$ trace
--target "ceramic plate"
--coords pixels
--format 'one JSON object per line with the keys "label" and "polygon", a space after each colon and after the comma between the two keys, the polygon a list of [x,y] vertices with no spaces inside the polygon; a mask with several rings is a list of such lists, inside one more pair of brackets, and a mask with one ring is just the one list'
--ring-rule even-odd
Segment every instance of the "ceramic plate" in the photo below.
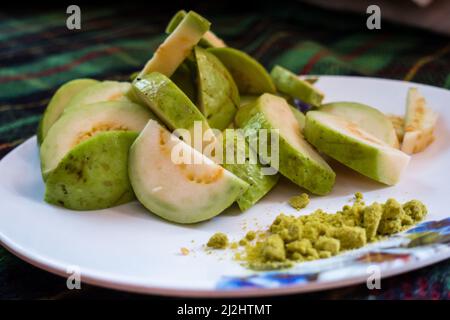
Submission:
{"label": "ceramic plate", "polygon": [[[372,181],[339,165],[332,163],[337,173],[337,181],[332,193],[324,197],[313,197],[310,205],[302,213],[308,213],[318,208],[334,211],[348,203],[356,191],[363,192],[367,202],[384,201],[391,196],[403,202],[417,197],[429,207],[429,213],[425,222],[408,232],[432,231],[434,236],[411,242],[404,234],[333,258],[300,264],[289,270],[270,272],[252,272],[232,260],[232,252],[218,251],[208,255],[202,247],[213,233],[220,231],[227,233],[232,240],[239,240],[249,229],[265,227],[280,213],[299,214],[285,203],[288,198],[301,192],[299,188],[284,180],[264,199],[245,213],[240,213],[235,206],[208,222],[187,226],[169,223],[147,212],[139,203],[135,202],[109,209],[89,212],[75,212],[47,204],[43,200],[44,188],[39,169],[38,149],[35,138],[30,139],[4,157],[0,164],[0,242],[9,250],[21,258],[43,269],[64,276],[75,267],[80,269],[82,282],[135,292],[180,296],[255,296],[310,291],[364,282],[375,265],[383,278],[422,267],[450,257],[450,247],[446,241],[450,232],[450,215],[448,210],[450,149],[449,129],[450,119],[450,91],[429,86],[397,81],[356,77],[322,76],[316,85],[326,93],[326,102],[341,100],[354,101],[369,104],[389,113],[403,114],[408,86],[417,86],[435,111],[440,114],[435,141],[427,150],[414,156],[400,183],[393,187],[387,187]],[[181,255],[181,248],[188,248],[189,255]]]}

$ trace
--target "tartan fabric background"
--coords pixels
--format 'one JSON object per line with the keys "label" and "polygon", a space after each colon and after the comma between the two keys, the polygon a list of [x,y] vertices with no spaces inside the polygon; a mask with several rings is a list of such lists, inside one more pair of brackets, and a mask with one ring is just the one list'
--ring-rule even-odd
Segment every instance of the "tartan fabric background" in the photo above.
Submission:
{"label": "tartan fabric background", "polygon": [[[149,14],[148,9],[138,7],[130,8],[82,7],[82,31],[69,31],[65,26],[66,15],[64,7],[57,11],[47,11],[25,15],[10,14],[0,11],[0,158],[34,134],[41,114],[56,88],[68,80],[81,77],[104,79],[128,80],[130,74],[142,66],[165,36],[163,30],[171,14]],[[248,52],[270,69],[274,64],[282,65],[299,74],[338,74],[368,76],[407,80],[450,89],[450,38],[420,30],[394,25],[383,21],[381,30],[370,31],[365,28],[366,16],[331,12],[297,3],[276,7],[262,6],[258,12],[222,14],[199,10],[213,22],[212,29],[230,45]],[[0,298],[62,298],[137,297],[133,295],[84,285],[82,291],[70,291],[65,288],[65,280],[37,269],[23,262],[0,247]],[[433,266],[382,281],[382,291],[369,291],[362,286],[303,295],[298,298],[355,298],[366,299],[411,298],[450,299],[450,259]]]}

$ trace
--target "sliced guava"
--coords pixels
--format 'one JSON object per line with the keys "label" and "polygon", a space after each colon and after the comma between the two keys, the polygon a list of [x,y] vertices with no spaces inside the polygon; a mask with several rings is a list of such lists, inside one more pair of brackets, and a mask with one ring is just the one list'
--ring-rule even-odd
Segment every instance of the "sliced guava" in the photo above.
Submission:
{"label": "sliced guava", "polygon": [[134,194],[128,176],[128,160],[129,148],[137,136],[138,132],[114,131],[99,133],[93,137],[78,144],[65,155],[54,170],[49,173],[46,180],[45,202],[76,210],[93,210],[111,207],[125,203],[134,199]]}
{"label": "sliced guava", "polygon": [[198,151],[202,152],[203,140],[201,145],[196,146],[195,141],[200,138],[195,136],[196,122],[201,123],[200,127],[203,133],[210,128],[206,119],[196,106],[192,102],[171,80],[161,73],[153,72],[141,78],[136,79],[133,83],[133,89],[136,94],[158,117],[170,130],[181,129],[185,129],[189,131],[191,141],[190,145],[197,148]]}
{"label": "sliced guava", "polygon": [[190,53],[192,49],[200,40],[205,33],[209,30],[210,22],[198,14],[190,10],[182,19],[173,31],[158,48],[151,59],[147,63],[139,74],[138,78],[143,77],[143,76],[152,72],[159,72],[169,77],[173,74],[178,67]]}
{"label": "sliced guava", "polygon": [[[129,167],[129,175],[132,186],[137,198],[148,210],[169,221],[180,223],[194,223],[210,219],[226,209],[248,188],[248,184],[243,181],[179,139],[161,126],[155,121],[150,120],[145,128],[133,144],[130,150]],[[181,159],[175,160],[174,155],[189,155],[187,161]]]}
{"label": "sliced guava", "polygon": [[87,87],[79,92],[73,96],[67,104],[65,110],[71,109],[73,107],[77,107],[83,105],[97,103],[97,102],[112,101],[128,100],[126,94],[131,88],[131,84],[127,82],[107,81],[103,81]]}
{"label": "sliced guava", "polygon": [[[264,171],[265,166],[261,164],[256,153],[249,147],[248,142],[244,139],[239,141],[236,134],[228,135],[228,137],[226,131],[221,135],[220,140],[223,144],[223,155],[221,161],[223,167],[237,176],[249,184],[250,187],[237,198],[237,203],[241,211],[245,211],[254,205],[270,191],[277,184],[280,175],[278,173],[274,174],[266,174]],[[232,161],[227,161],[226,150],[233,150],[233,157]],[[229,146],[234,142],[234,146]]]}
{"label": "sliced guava", "polygon": [[[300,126],[301,131],[303,130],[305,123],[305,115],[299,110],[295,107],[293,105],[289,104],[290,107],[292,111]],[[240,97],[240,107],[241,107],[247,104],[255,102],[258,97],[259,96],[251,95],[245,95]]]}
{"label": "sliced guava", "polygon": [[309,111],[306,116],[306,125],[304,131],[306,139],[320,151],[358,172],[370,178],[388,185],[393,185],[398,182],[402,173],[408,165],[410,157],[404,153],[365,131],[355,123],[329,113],[318,111]]}
{"label": "sliced guava", "polygon": [[275,93],[276,89],[274,83],[264,67],[257,61],[246,53],[236,49],[228,47],[222,48],[211,48],[207,50],[218,57],[232,75],[234,80],[238,87],[240,95],[241,94],[259,95],[265,93]]}
{"label": "sliced guava", "polygon": [[353,102],[332,102],[334,103],[323,104],[318,110],[338,116],[357,124],[366,131],[395,148],[399,148],[399,142],[394,128],[392,123],[386,115],[380,111],[374,108],[364,104]]}
{"label": "sliced guava", "polygon": [[[210,30],[203,35],[203,36],[199,42],[199,45],[203,47],[226,47],[226,46],[225,42]],[[186,15],[188,13],[184,10],[179,10],[172,18],[166,28],[165,32],[168,34],[172,33]]]}
{"label": "sliced guava", "polygon": [[[315,194],[322,195],[329,193],[334,185],[335,179],[335,173],[314,149],[304,140],[298,120],[295,117],[290,106],[284,98],[270,94],[263,94],[252,104],[248,104],[240,108],[236,116],[235,121],[236,125],[244,129],[245,135],[250,139],[257,139],[259,134],[260,129],[265,129],[270,131],[279,141],[278,155],[279,161],[279,172],[296,184],[306,189]],[[276,155],[269,144],[268,148],[271,152],[270,157],[264,160],[274,166],[273,160]],[[260,148],[258,148],[259,156],[263,158],[267,155],[262,154]]]}
{"label": "sliced guava", "polygon": [[80,143],[101,132],[108,131],[141,131],[149,119],[155,117],[148,108],[126,101],[113,101],[111,102],[101,102],[89,105],[84,105],[66,111],[50,129],[40,148],[41,167],[42,169],[44,180],[50,172],[55,169],[68,152]]}
{"label": "sliced guava", "polygon": [[299,124],[301,132],[302,131],[303,131],[305,125],[306,119],[305,115],[299,110],[295,107],[291,105],[289,105],[293,113]]}
{"label": "sliced guava", "polygon": [[419,92],[417,88],[410,88],[408,91],[406,107],[406,113],[404,123],[404,135],[402,143],[401,150],[409,154],[417,153],[423,150],[434,141],[434,131],[438,118],[438,114],[427,106],[426,100]]}
{"label": "sliced guava", "polygon": [[228,71],[218,58],[204,49],[197,46],[194,51],[197,63],[197,67],[198,71],[197,75],[199,106],[200,110],[206,118],[211,128],[222,130],[226,128],[233,120],[239,104],[239,94],[238,89],[232,77]]}
{"label": "sliced guava", "polygon": [[51,99],[45,111],[39,124],[37,135],[39,145],[41,144],[47,133],[50,128],[59,117],[60,117],[69,101],[73,98],[72,97],[84,89],[99,82],[93,79],[76,79],[66,83],[59,87]]}
{"label": "sliced guava", "polygon": [[309,104],[313,106],[319,106],[322,102],[324,95],[320,90],[316,88],[309,82],[299,78],[296,74],[280,66],[276,65],[271,72],[271,76],[274,82],[276,87],[279,91],[292,97],[300,100],[305,103]]}

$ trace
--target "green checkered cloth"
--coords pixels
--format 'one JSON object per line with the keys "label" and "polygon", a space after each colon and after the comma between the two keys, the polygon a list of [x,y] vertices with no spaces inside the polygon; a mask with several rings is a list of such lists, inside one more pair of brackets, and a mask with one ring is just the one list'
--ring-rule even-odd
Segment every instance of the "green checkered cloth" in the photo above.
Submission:
{"label": "green checkered cloth", "polygon": [[[130,74],[142,66],[165,36],[162,32],[171,14],[149,14],[148,8],[91,8],[82,6],[82,29],[71,31],[66,28],[66,15],[64,11],[35,13],[20,17],[0,12],[0,158],[35,133],[39,119],[53,92],[63,83],[74,78],[87,77],[102,79],[128,80]],[[280,64],[299,74],[356,75],[409,80],[441,87],[450,88],[450,38],[441,35],[384,23],[381,30],[370,31],[365,28],[366,16],[332,12],[296,3],[277,8],[261,7],[258,13],[216,14],[212,12],[203,12],[213,23],[213,30],[231,46],[244,50],[256,58],[269,69],[275,64]],[[39,270],[27,264],[0,248],[0,298],[50,298],[79,296],[84,297],[131,297],[132,295],[114,292],[86,285],[82,291],[70,291],[65,288],[65,280]],[[380,292],[369,292],[360,286],[302,297],[340,298],[449,298],[450,277],[449,272],[450,261],[390,280]]]}

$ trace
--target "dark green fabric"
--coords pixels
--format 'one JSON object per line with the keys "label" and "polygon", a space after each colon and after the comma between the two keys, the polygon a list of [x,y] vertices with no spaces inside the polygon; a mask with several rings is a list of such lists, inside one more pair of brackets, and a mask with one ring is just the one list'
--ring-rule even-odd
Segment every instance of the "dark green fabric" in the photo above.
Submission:
{"label": "dark green fabric", "polygon": [[[82,7],[82,31],[68,31],[65,26],[66,15],[63,9],[53,12],[32,13],[26,16],[17,16],[0,12],[0,158],[34,134],[41,115],[54,90],[64,82],[79,77],[126,80],[132,72],[141,67],[164,37],[163,31],[170,15],[152,14],[149,8],[122,8],[106,7],[95,9]],[[365,28],[366,16],[337,13],[295,3],[274,8],[263,6],[260,12],[225,14],[203,12],[213,23],[213,30],[230,45],[244,50],[261,61],[268,69],[277,63],[299,74],[332,74],[359,75],[409,80],[441,87],[450,88],[450,38],[418,30],[398,26],[383,22],[382,30],[369,31]],[[85,285],[81,292],[65,290],[65,280],[39,270],[14,257],[5,250],[0,248],[0,298],[122,297],[135,297],[127,294],[114,292]],[[369,292],[361,286],[301,296],[307,298],[449,298],[450,277],[449,273],[450,261],[384,281],[382,290],[378,292]]]}

